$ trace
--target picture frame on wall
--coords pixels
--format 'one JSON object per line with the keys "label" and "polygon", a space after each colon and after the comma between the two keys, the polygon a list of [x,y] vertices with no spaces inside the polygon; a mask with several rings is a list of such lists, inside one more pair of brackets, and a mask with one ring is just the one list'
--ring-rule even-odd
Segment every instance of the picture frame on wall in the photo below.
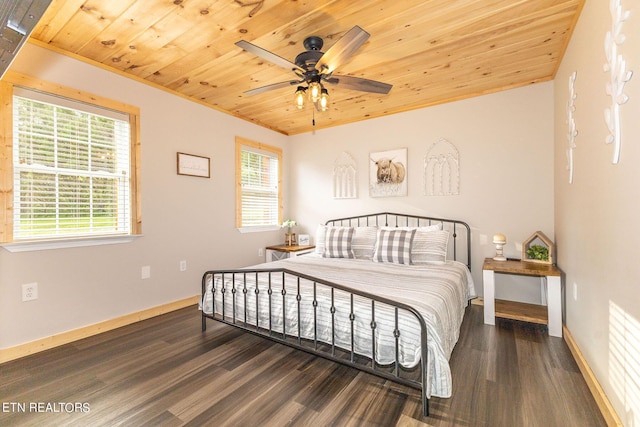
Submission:
{"label": "picture frame on wall", "polygon": [[210,158],[208,157],[201,156],[178,152],[177,155],[177,174],[180,175],[193,176],[197,177],[210,178]]}
{"label": "picture frame on wall", "polygon": [[370,153],[369,193],[371,197],[382,197],[407,196],[407,148],[401,148],[399,149]]}

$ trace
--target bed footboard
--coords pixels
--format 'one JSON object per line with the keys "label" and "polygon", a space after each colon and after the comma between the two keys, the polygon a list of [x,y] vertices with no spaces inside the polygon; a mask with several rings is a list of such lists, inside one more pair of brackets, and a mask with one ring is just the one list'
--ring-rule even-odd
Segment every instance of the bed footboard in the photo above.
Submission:
{"label": "bed footboard", "polygon": [[[250,269],[207,271],[202,278],[202,331],[206,330],[206,319],[212,319],[244,330],[289,346],[420,390],[423,403],[423,415],[429,416],[429,387],[427,337],[427,326],[421,315],[410,306],[286,269]],[[416,336],[420,338],[416,348],[418,361],[414,364],[406,364],[407,338]]]}

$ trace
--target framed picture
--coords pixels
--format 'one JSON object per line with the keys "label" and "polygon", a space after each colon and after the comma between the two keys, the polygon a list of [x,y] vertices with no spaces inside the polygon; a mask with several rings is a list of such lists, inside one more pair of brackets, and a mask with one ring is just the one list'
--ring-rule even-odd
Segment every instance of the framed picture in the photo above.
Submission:
{"label": "framed picture", "polygon": [[178,152],[177,155],[177,174],[182,175],[210,178],[210,158]]}
{"label": "framed picture", "polygon": [[400,149],[371,153],[370,156],[370,167],[369,190],[371,197],[407,196],[407,148]]}
{"label": "framed picture", "polygon": [[303,246],[311,245],[310,244],[310,238],[309,234],[299,234],[298,237],[298,245]]}

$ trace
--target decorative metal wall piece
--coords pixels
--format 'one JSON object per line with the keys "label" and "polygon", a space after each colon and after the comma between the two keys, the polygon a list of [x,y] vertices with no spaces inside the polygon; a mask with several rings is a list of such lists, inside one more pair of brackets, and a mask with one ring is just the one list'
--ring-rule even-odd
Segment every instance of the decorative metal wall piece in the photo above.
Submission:
{"label": "decorative metal wall piece", "polygon": [[333,196],[337,199],[344,199],[357,198],[357,166],[353,157],[348,152],[342,152],[338,158],[335,161],[333,173]]}
{"label": "decorative metal wall piece", "polygon": [[607,32],[605,39],[605,50],[607,61],[604,66],[605,72],[610,72],[610,79],[606,86],[606,92],[611,98],[611,107],[605,108],[605,119],[609,132],[605,143],[614,145],[613,164],[619,163],[621,139],[620,106],[628,101],[628,96],[624,94],[624,86],[632,78],[632,71],[626,71],[626,62],[621,54],[618,53],[618,47],[624,43],[626,37],[622,33],[622,25],[628,18],[631,12],[622,10],[621,0],[610,0],[610,9],[612,21],[612,25],[611,30]]}
{"label": "decorative metal wall piece", "polygon": [[452,143],[445,139],[440,139],[431,146],[424,158],[424,195],[459,195],[460,187],[460,166],[459,151]]}
{"label": "decorative metal wall piece", "polygon": [[575,90],[575,81],[578,73],[575,71],[569,76],[569,100],[567,103],[567,121],[568,131],[567,135],[568,139],[567,159],[568,163],[567,168],[569,172],[569,184],[573,183],[574,169],[574,161],[573,152],[576,147],[575,140],[578,134],[573,113],[575,112],[575,101],[577,97]]}

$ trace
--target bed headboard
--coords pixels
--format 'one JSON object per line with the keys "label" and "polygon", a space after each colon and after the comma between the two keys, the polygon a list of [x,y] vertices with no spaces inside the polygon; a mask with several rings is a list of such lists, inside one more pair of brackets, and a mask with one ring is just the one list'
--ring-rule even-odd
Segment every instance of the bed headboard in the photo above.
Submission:
{"label": "bed headboard", "polygon": [[337,226],[350,226],[354,227],[361,226],[409,227],[414,227],[427,226],[440,223],[443,229],[450,231],[450,241],[448,246],[449,258],[465,263],[470,271],[471,267],[471,234],[469,225],[463,221],[451,219],[385,212],[333,219],[326,221],[326,225]]}

